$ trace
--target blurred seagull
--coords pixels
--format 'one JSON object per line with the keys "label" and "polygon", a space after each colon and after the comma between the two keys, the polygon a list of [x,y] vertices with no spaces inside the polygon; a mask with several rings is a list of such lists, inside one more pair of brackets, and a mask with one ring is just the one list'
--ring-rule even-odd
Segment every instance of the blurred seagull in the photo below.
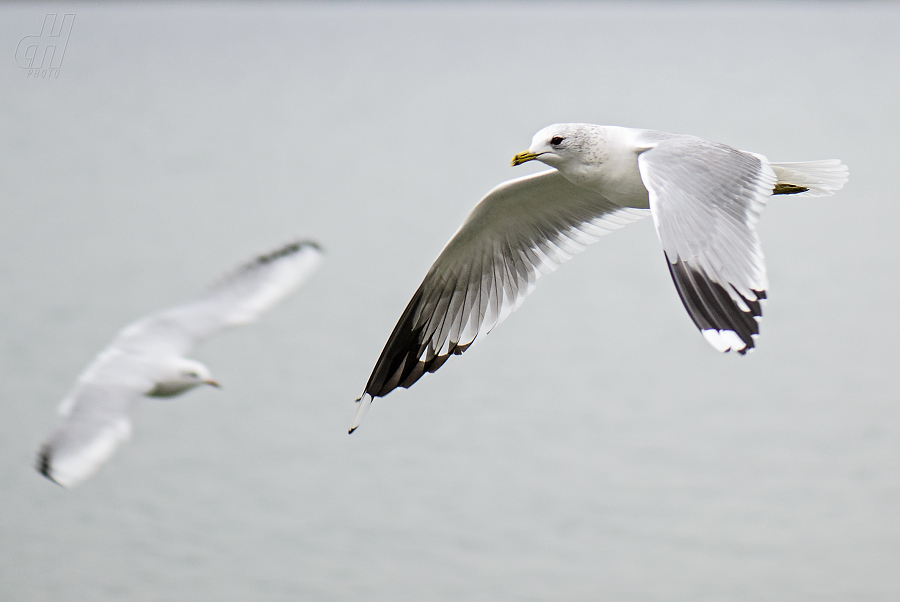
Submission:
{"label": "blurred seagull", "polygon": [[359,425],[374,397],[384,396],[397,387],[410,387],[426,372],[435,372],[450,356],[462,354],[481,333],[490,331],[520,305],[542,273],[549,273],[603,235],[649,213],[653,219],[675,286],[687,311],[707,341],[719,352],[736,351],[742,355],[753,348],[767,287],[766,270],[755,225],[770,195],[827,196],[842,188],[848,177],[847,167],[837,160],[774,164],[761,155],[694,137],[649,130],[587,124],[554,124],[536,133],[529,149],[513,157],[513,166],[537,159],[554,169],[504,182],[489,192],[475,207],[439,255],[397,323],[368,380],[349,432]]}
{"label": "blurred seagull", "polygon": [[135,402],[146,397],[169,398],[202,385],[219,386],[205,365],[183,356],[203,340],[227,327],[251,323],[305,281],[317,268],[323,255],[316,242],[296,242],[259,257],[228,275],[194,301],[146,317],[125,327],[112,342],[85,370],[58,409],[64,420],[38,452],[37,469],[48,478],[65,487],[74,486],[95,472],[131,433],[130,411]]}

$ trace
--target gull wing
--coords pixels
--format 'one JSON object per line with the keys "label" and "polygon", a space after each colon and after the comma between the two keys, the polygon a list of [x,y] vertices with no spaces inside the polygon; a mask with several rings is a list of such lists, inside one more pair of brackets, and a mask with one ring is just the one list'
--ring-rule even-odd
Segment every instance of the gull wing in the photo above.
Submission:
{"label": "gull wing", "polygon": [[323,253],[315,242],[295,242],[255,259],[226,276],[201,296],[192,302],[148,316],[124,328],[112,343],[111,348],[127,352],[154,355],[183,355],[201,341],[227,327],[246,324],[255,320],[308,278],[318,267]]}
{"label": "gull wing", "polygon": [[742,354],[753,348],[761,313],[760,300],[766,298],[767,280],[763,255],[755,225],[777,182],[776,174],[763,157],[693,137],[683,136],[652,143],[638,158],[640,176],[649,193],[651,213],[668,262],[668,267],[685,308],[708,342],[720,352],[736,351]]}
{"label": "gull wing", "polygon": [[439,255],[401,316],[377,362],[366,386],[353,428],[359,423],[373,397],[384,396],[397,387],[409,387],[427,372],[435,372],[450,356],[462,354],[481,333],[487,333],[517,308],[532,290],[541,274],[549,273],[603,235],[645,215],[647,210],[623,208],[595,192],[575,186],[554,169],[503,183],[488,193],[473,210]]}
{"label": "gull wing", "polygon": [[48,478],[65,487],[73,486],[90,476],[106,461],[110,458],[118,446],[130,437],[131,429],[130,413],[133,405],[142,395],[138,389],[127,385],[104,383],[83,383],[74,391],[70,407],[63,422],[51,435],[39,450],[36,469]]}

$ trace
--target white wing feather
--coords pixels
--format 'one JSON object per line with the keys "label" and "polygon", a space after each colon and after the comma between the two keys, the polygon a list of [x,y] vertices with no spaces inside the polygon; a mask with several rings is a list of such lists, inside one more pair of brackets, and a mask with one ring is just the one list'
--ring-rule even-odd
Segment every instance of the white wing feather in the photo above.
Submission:
{"label": "white wing feather", "polygon": [[719,351],[745,353],[754,347],[762,314],[760,300],[766,297],[767,282],[765,263],[755,226],[769,197],[783,185],[787,186],[786,194],[798,196],[827,196],[840,189],[848,179],[848,168],[838,160],[785,163],[771,163],[762,155],[745,152],[690,136],[668,136],[664,139],[650,141],[638,160],[641,178],[649,192],[651,210],[675,285],[689,314],[708,342]]}
{"label": "white wing feather", "polygon": [[757,320],[762,316],[759,300],[765,298],[767,283],[764,260],[755,225],[777,181],[776,175],[763,157],[693,137],[681,136],[658,142],[638,157],[641,178],[649,193],[651,212],[677,289],[690,316],[709,342],[719,351],[735,350],[743,353],[752,348],[759,331]]}
{"label": "white wing feather", "polygon": [[600,194],[572,185],[556,169],[505,182],[488,193],[472,211],[435,261],[395,327],[368,381],[359,415],[360,420],[372,397],[385,395],[396,387],[409,387],[426,372],[435,372],[452,354],[460,354],[473,343],[478,335],[490,331],[521,304],[541,275],[552,271],[603,235],[647,214],[646,210],[624,208],[609,201]]}
{"label": "white wing feather", "polygon": [[50,436],[39,452],[37,469],[45,476],[66,487],[74,486],[94,473],[114,452],[119,445],[130,437],[131,429],[130,411],[135,402],[142,396],[140,391],[129,387],[105,384],[88,384],[80,387],[65,420]]}

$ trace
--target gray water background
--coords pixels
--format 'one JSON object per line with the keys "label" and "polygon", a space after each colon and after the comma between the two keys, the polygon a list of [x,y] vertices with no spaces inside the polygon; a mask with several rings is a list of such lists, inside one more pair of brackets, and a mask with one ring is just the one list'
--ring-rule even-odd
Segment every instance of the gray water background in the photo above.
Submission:
{"label": "gray water background", "polygon": [[[0,600],[277,601],[619,601],[900,600],[900,403],[897,378],[900,251],[896,181],[900,154],[900,5],[893,3],[451,3],[1,4],[0,21]],[[757,351],[746,357],[716,354],[698,333],[677,299],[650,219],[613,233],[542,281],[521,309],[472,349],[414,386],[377,401],[357,434],[346,435],[354,404],[394,323],[431,262],[475,202],[493,185],[541,166],[508,167],[540,127],[566,120],[687,132],[784,161],[838,157],[850,166],[851,182],[835,198],[775,198],[759,223],[771,285]],[[298,236],[317,238],[328,251],[322,269],[305,287],[254,326],[228,332],[195,351],[225,386],[139,407],[132,440],[83,487],[64,491],[32,470],[35,449],[56,423],[56,406],[82,369],[126,322],[189,298],[231,266]],[[37,34],[46,12],[77,14],[58,78],[29,79],[13,58],[20,38]]]}

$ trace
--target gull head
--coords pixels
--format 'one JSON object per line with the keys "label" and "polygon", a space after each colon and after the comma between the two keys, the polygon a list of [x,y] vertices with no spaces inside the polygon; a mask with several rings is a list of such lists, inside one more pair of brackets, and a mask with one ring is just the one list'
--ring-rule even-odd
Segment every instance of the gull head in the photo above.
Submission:
{"label": "gull head", "polygon": [[178,357],[174,358],[168,358],[160,364],[160,369],[154,380],[154,387],[145,395],[153,397],[169,397],[177,395],[202,385],[209,385],[217,388],[221,387],[213,378],[208,368],[199,362],[186,358]]}
{"label": "gull head", "polygon": [[571,166],[582,166],[602,163],[604,143],[605,139],[602,126],[576,123],[572,124],[555,124],[545,127],[534,135],[531,145],[527,150],[515,155],[510,163],[514,166],[533,160],[537,160],[561,170]]}

